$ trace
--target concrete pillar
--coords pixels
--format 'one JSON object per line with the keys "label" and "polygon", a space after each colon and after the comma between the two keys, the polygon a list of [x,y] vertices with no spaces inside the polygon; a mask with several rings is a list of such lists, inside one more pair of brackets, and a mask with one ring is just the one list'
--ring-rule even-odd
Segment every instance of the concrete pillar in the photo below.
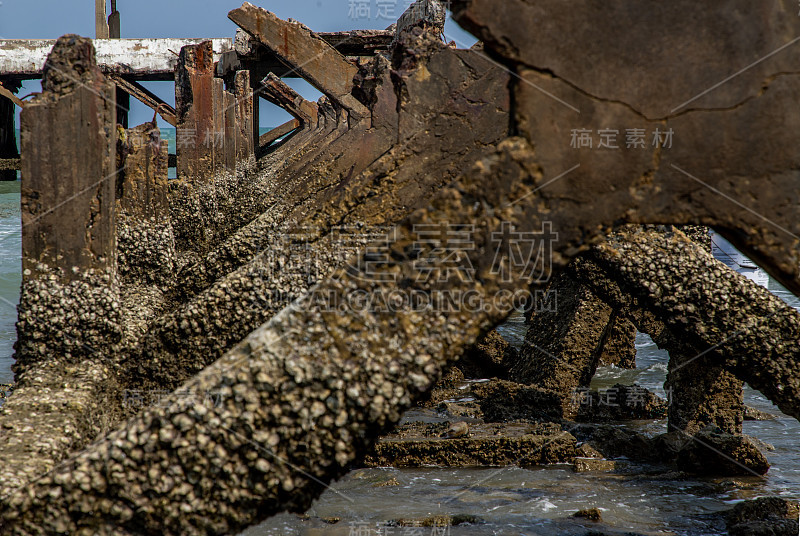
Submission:
{"label": "concrete pillar", "polygon": [[206,41],[197,45],[188,46],[181,49],[176,70],[176,112],[178,123],[176,130],[177,175],[179,179],[191,182],[204,182],[212,175],[214,168],[213,148],[215,137],[215,123],[213,103],[214,81],[212,41]]}
{"label": "concrete pillar", "polygon": [[574,402],[575,390],[588,386],[595,372],[610,329],[613,309],[593,294],[589,288],[563,272],[553,280],[548,290],[558,292],[558,307],[552,311],[541,311],[531,316],[526,337],[516,362],[510,367],[509,380],[560,393],[565,418],[575,418],[578,409]]}
{"label": "concrete pillar", "polygon": [[238,71],[234,78],[233,92],[236,100],[235,115],[236,113],[236,129],[235,134],[237,139],[236,146],[236,150],[237,160],[241,162],[247,161],[254,155],[255,149],[255,142],[258,138],[254,130],[257,126],[258,119],[254,114],[254,98],[250,84],[250,71]]}

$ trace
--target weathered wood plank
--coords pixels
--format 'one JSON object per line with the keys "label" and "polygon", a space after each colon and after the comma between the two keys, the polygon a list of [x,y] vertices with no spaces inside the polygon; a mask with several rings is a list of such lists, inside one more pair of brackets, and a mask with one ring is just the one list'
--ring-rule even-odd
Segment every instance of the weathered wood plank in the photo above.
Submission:
{"label": "weathered wood plank", "polygon": [[[177,63],[179,51],[185,46],[194,45],[208,40],[212,42],[215,62],[222,53],[233,50],[232,38],[200,39],[164,38],[151,39],[97,39],[93,41],[96,51],[98,65],[104,73],[126,74],[134,77],[158,80],[172,80]],[[0,40],[0,75],[10,75],[28,79],[41,77],[43,67],[47,56],[55,44],[55,40],[15,40]]]}
{"label": "weathered wood plank", "polygon": [[214,168],[212,147],[214,138],[213,92],[214,81],[212,43],[207,41],[199,44],[182,47],[175,74],[176,86],[176,111],[177,119],[176,138],[177,160],[177,177],[183,180],[202,181],[210,177]]}
{"label": "weathered wood plank", "polygon": [[283,61],[296,69],[300,76],[338,103],[357,118],[364,117],[369,111],[352,95],[353,79],[358,71],[357,67],[330,45],[301,24],[284,21],[271,12],[245,2],[242,7],[231,11],[228,16],[231,20],[266,46]]}
{"label": "weathered wood plank", "polygon": [[130,81],[119,75],[115,74],[108,74],[109,78],[115,82],[118,87],[155,111],[166,121],[171,125],[177,127],[177,116],[174,108],[165,102],[146,88],[134,81]]}

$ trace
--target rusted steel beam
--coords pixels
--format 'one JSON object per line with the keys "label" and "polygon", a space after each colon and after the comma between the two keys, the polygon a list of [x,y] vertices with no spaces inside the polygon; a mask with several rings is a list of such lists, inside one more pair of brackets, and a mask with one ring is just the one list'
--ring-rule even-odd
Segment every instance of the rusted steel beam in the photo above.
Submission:
{"label": "rusted steel beam", "polygon": [[[173,80],[179,52],[184,46],[193,45],[209,40],[213,43],[214,61],[218,61],[222,53],[233,50],[233,39],[225,38],[204,39],[168,38],[151,38],[149,39],[100,39],[92,41],[95,47],[98,66],[105,73],[125,74],[128,79],[133,78],[151,80]],[[0,40],[0,76],[8,75],[23,79],[35,79],[41,77],[45,60],[55,44],[55,40],[40,39],[36,40]]]}
{"label": "rusted steel beam", "polygon": [[204,181],[213,174],[214,164],[213,160],[214,126],[214,103],[213,94],[214,80],[212,42],[206,41],[200,44],[182,47],[175,74],[176,86],[176,113],[177,119],[176,138],[177,160],[177,175],[179,179],[193,181]]}
{"label": "rusted steel beam", "polygon": [[260,136],[259,140],[259,144],[262,148],[268,146],[280,138],[290,133],[301,126],[300,120],[293,119],[271,130]]}
{"label": "rusted steel beam", "polygon": [[271,73],[261,81],[261,85],[258,91],[261,96],[280,107],[284,109],[306,125],[315,126],[318,120],[318,108],[316,104],[306,100],[274,74]]}
{"label": "rusted steel beam", "polygon": [[116,83],[118,87],[131,96],[135,98],[152,109],[172,126],[177,127],[178,122],[175,109],[140,84],[134,81],[130,81],[119,75],[115,74],[109,74],[108,77]]}
{"label": "rusted steel beam", "polygon": [[245,2],[242,7],[231,11],[228,15],[231,20],[266,46],[283,61],[295,68],[299,75],[346,109],[356,119],[366,116],[368,112],[365,106],[352,95],[353,80],[358,72],[357,67],[330,45],[301,24],[285,21],[268,11]]}

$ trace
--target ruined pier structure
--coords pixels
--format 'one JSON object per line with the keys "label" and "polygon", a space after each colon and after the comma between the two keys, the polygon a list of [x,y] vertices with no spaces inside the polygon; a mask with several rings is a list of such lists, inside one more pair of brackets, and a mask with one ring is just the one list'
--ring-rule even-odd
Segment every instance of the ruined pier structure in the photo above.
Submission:
{"label": "ruined pier structure", "polygon": [[[770,126],[775,119],[800,124],[793,70],[799,52],[789,47],[685,107],[686,100],[728,76],[719,56],[746,66],[800,32],[800,20],[785,16],[787,5],[737,4],[733,21],[696,2],[668,2],[655,11],[632,0],[614,7],[546,1],[452,1],[455,18],[483,41],[474,50],[456,49],[441,42],[442,5],[420,0],[422,16],[404,16],[390,37],[390,50],[353,59],[346,46],[247,3],[228,16],[245,31],[232,52],[213,59],[207,42],[180,49],[175,121],[186,132],[234,124],[232,139],[247,135],[246,121],[219,103],[231,102],[216,74],[234,91],[251,61],[250,80],[295,117],[279,136],[252,145],[259,160],[237,157],[235,170],[219,148],[188,148],[176,181],[164,181],[164,150],[151,125],[119,135],[113,118],[115,89],[94,59],[91,41],[68,35],[56,43],[43,71],[46,90],[23,110],[22,190],[25,270],[20,309],[16,391],[0,411],[0,482],[5,491],[0,515],[3,531],[14,534],[49,532],[139,534],[233,533],[280,511],[304,511],[331,480],[345,474],[475,340],[507,317],[513,305],[493,298],[528,287],[532,271],[507,254],[497,257],[496,237],[526,232],[533,252],[544,246],[544,220],[559,237],[541,274],[548,275],[596,245],[598,267],[649,276],[648,253],[626,259],[627,245],[599,248],[614,224],[712,224],[789,288],[799,292],[800,192],[796,175],[800,128],[789,128],[776,140]],[[761,389],[787,413],[800,418],[800,368],[796,312],[766,298],[745,315],[712,291],[707,302],[724,315],[663,312],[663,324],[678,335],[686,317],[692,346],[703,350],[734,331],[765,350],[744,359],[734,347],[708,353],[709,365],[727,367]],[[683,131],[668,153],[661,144],[629,151],[577,151],[552,132],[609,127]],[[80,151],[66,157],[61,144],[40,161],[30,161],[28,130],[39,115],[70,113],[89,114],[81,128],[93,167]],[[657,273],[661,287],[630,276],[623,296],[604,291],[602,299],[637,323],[636,306],[624,296],[680,296],[669,308],[705,295],[680,272]],[[459,258],[474,269],[474,278],[430,277],[432,269],[449,273],[453,260],[436,249],[420,251],[424,230],[454,225],[469,225],[475,245]],[[389,300],[399,285],[422,296],[465,292],[487,304],[475,311],[449,307],[341,308],[355,295]],[[309,81],[325,95],[316,103],[304,102],[280,81],[282,70],[258,71],[273,60]],[[678,66],[651,56],[711,34]],[[757,338],[763,326],[750,320],[767,310],[779,323],[780,339]],[[168,392],[158,405],[141,407],[139,394]],[[72,189],[65,198],[43,191],[47,175],[55,186]],[[764,136],[710,136],[718,131],[761,132]],[[731,199],[752,203],[748,211],[731,211]],[[574,32],[583,19],[604,31]],[[753,36],[747,47],[725,47],[743,36]],[[756,32],[742,30],[743,21],[765,26]],[[603,50],[605,55],[586,57],[585,50]],[[119,179],[117,156],[127,162]],[[335,238],[353,228],[346,244]],[[577,41],[563,48],[563,34]]]}

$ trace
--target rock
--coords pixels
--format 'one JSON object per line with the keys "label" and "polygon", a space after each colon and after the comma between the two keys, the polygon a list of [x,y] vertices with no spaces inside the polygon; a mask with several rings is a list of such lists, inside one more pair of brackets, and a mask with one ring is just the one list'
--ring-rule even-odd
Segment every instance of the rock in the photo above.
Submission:
{"label": "rock", "polygon": [[610,472],[616,470],[618,467],[618,462],[610,460],[591,458],[579,458],[581,457],[575,459],[573,466],[573,471],[577,473],[592,472]]}
{"label": "rock", "polygon": [[746,437],[730,434],[713,427],[706,427],[688,441],[684,447],[678,452],[677,461],[678,467],[682,470],[698,474],[723,476],[746,475],[761,475],[766,474],[770,466],[766,458],[758,449],[755,444]]}
{"label": "rock", "polygon": [[747,435],[745,433],[744,437],[755,445],[759,449],[763,451],[775,451],[775,446],[769,443],[763,441],[756,437]]}
{"label": "rock", "polygon": [[597,508],[587,509],[581,510],[575,513],[572,517],[588,519],[588,520],[598,522],[602,522],[602,516],[600,510]]}
{"label": "rock", "polygon": [[389,487],[400,486],[400,484],[398,480],[394,477],[392,477],[392,478],[386,481],[374,484],[372,487]]}
{"label": "rock", "polygon": [[667,416],[668,402],[646,389],[636,384],[629,386],[617,384],[612,387],[595,391],[589,391],[581,393],[581,399],[576,420],[587,422],[597,422],[631,420],[658,419]]}
{"label": "rock", "polygon": [[457,367],[463,372],[465,377],[478,379],[487,378],[505,378],[507,374],[507,366],[517,358],[517,350],[504,339],[495,329],[488,333],[474,345],[467,349],[457,363]]}
{"label": "rock", "polygon": [[483,415],[479,405],[473,401],[469,402],[443,402],[436,406],[436,412],[446,417],[455,418],[483,419]]}
{"label": "rock", "polygon": [[603,455],[588,443],[583,443],[578,446],[576,451],[576,455],[580,457],[587,458],[602,459]]}
{"label": "rock", "polygon": [[472,390],[475,397],[487,422],[508,422],[520,420],[531,421],[560,421],[564,416],[564,401],[559,393],[504,380],[493,380],[489,382],[475,385]]}
{"label": "rock", "polygon": [[576,391],[587,386],[594,375],[612,317],[613,310],[581,283],[565,273],[560,273],[549,285],[548,292],[558,293],[558,306],[550,310],[535,311],[530,318],[525,339],[518,355],[510,364],[508,377],[512,380],[533,387],[558,393],[565,418],[574,418],[578,409],[573,402]]}
{"label": "rock", "polygon": [[425,407],[433,407],[444,403],[444,401],[462,398],[469,396],[469,389],[459,389],[464,383],[464,376],[459,368],[453,366],[448,370],[434,387],[427,398],[421,405]]}
{"label": "rock", "polygon": [[565,426],[565,430],[571,433],[580,441],[588,442],[589,446],[597,450],[605,458],[614,458],[625,457],[631,460],[649,462],[660,461],[660,453],[653,448],[653,440],[635,431],[615,426],[602,425],[576,424]]}
{"label": "rock", "polygon": [[451,424],[447,431],[439,437],[446,439],[452,439],[469,437],[469,425],[465,422],[462,421]]}
{"label": "rock", "polygon": [[749,421],[758,421],[773,420],[777,420],[778,416],[757,409],[750,406],[745,406],[744,420]]}
{"label": "rock", "polygon": [[731,536],[793,536],[797,535],[798,519],[800,515],[800,505],[797,501],[774,497],[768,497],[745,501],[738,504],[725,515],[728,531]]}
{"label": "rock", "polygon": [[620,368],[627,369],[636,369],[636,351],[635,342],[637,331],[635,325],[617,311],[616,311],[611,320],[611,324],[610,328],[599,355],[599,365],[614,365]]}
{"label": "rock", "polygon": [[480,517],[468,514],[457,514],[455,515],[437,515],[424,518],[410,519],[398,519],[388,522],[387,526],[400,527],[446,527],[462,525],[476,525],[486,522]]}

